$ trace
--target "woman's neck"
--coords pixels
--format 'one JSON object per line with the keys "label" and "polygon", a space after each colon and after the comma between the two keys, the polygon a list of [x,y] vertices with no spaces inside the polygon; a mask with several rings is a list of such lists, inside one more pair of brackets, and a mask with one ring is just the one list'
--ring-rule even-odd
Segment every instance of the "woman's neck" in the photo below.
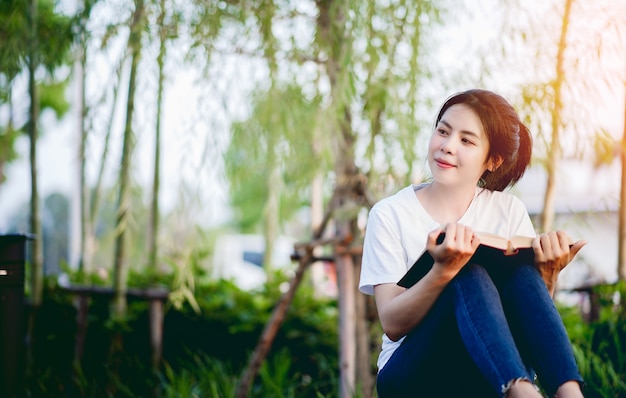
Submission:
{"label": "woman's neck", "polygon": [[476,193],[476,187],[471,185],[449,186],[445,186],[435,183],[431,183],[416,192],[416,196],[424,208],[435,221],[442,225],[449,223],[456,223],[465,213],[469,207]]}

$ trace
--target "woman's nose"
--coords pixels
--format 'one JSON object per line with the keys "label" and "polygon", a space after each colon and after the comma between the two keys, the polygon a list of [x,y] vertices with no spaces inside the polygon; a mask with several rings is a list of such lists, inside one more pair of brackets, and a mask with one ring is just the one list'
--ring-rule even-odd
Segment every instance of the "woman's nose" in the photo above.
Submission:
{"label": "woman's nose", "polygon": [[447,153],[454,153],[454,151],[456,147],[455,141],[453,137],[448,137],[442,142],[441,147],[442,152]]}

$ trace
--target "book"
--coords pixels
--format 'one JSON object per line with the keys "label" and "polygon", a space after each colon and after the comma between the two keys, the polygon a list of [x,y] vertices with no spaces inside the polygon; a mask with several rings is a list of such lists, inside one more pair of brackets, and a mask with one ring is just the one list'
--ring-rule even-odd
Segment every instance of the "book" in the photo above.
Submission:
{"label": "book", "polygon": [[[489,233],[477,232],[481,242],[474,254],[468,262],[481,264],[494,263],[534,263],[534,251],[531,244],[535,237],[521,236],[515,236],[508,239],[498,235]],[[434,259],[426,249],[397,284],[403,287],[408,288],[412,286],[428,273],[434,263]],[[436,243],[440,244],[444,238],[444,233],[440,233]]]}

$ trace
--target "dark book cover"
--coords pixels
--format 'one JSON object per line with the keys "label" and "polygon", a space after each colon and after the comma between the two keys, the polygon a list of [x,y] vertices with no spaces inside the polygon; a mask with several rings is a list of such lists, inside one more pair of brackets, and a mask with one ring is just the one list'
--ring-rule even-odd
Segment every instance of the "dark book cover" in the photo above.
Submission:
{"label": "dark book cover", "polygon": [[[468,262],[468,263],[485,264],[513,264],[528,263],[532,264],[534,261],[534,250],[530,247],[517,248],[514,253],[508,253],[503,249],[481,244]],[[397,284],[403,287],[408,288],[412,286],[416,283],[428,273],[434,263],[434,259],[428,251],[425,251],[412,266]],[[438,243],[442,242],[443,238],[441,235],[438,239]]]}

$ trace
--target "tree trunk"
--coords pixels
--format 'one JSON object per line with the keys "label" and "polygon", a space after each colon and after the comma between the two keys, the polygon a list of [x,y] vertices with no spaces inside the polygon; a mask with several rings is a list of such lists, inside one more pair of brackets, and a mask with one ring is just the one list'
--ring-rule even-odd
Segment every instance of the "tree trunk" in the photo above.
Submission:
{"label": "tree trunk", "polygon": [[43,238],[42,234],[38,186],[37,159],[37,146],[39,107],[39,100],[36,79],[35,80],[37,49],[37,0],[31,0],[31,16],[30,27],[31,31],[30,52],[28,59],[29,83],[30,107],[29,127],[30,149],[31,187],[30,218],[30,224],[31,232],[36,236],[32,246],[31,271],[31,305],[36,308],[41,306],[43,285]]}
{"label": "tree trunk", "polygon": [[89,208],[89,189],[86,180],[86,153],[87,139],[86,118],[87,114],[86,107],[86,64],[87,36],[86,25],[88,18],[87,2],[83,1],[84,10],[80,20],[79,53],[77,65],[77,81],[79,85],[79,97],[78,101],[79,115],[79,161],[80,221],[80,245],[79,264],[78,268],[86,275],[92,271],[91,263],[91,259],[88,254],[91,241],[88,237],[88,233],[91,229],[90,225]]}
{"label": "tree trunk", "polygon": [[165,0],[160,0],[160,13],[157,24],[160,32],[160,47],[157,61],[159,73],[158,78],[157,107],[156,117],[155,138],[154,165],[152,199],[150,217],[150,221],[149,240],[148,244],[149,250],[149,269],[156,273],[157,269],[158,248],[157,243],[159,220],[159,214],[160,208],[159,204],[161,151],[161,125],[163,94],[164,78],[164,61],[166,53],[166,47],[167,31],[165,25],[165,16],[166,12],[165,5]]}
{"label": "tree trunk", "polygon": [[[275,153],[267,154],[270,158],[269,164],[270,170],[267,183],[269,188],[267,201],[264,210],[264,231],[265,247],[263,261],[263,265],[269,282],[273,274],[273,255],[275,243],[278,235],[280,211],[280,193],[282,189],[282,182],[280,166],[277,161],[277,156]],[[274,151],[276,146],[272,144],[267,151]]]}
{"label": "tree trunk", "polygon": [[335,171],[336,177],[334,195],[334,217],[336,238],[344,242],[335,246],[335,261],[338,279],[339,325],[339,351],[340,375],[339,398],[352,397],[356,392],[356,349],[355,306],[356,282],[354,276],[354,265],[350,251],[350,243],[355,235],[356,217],[354,210],[355,183],[358,173],[354,158],[354,137],[352,131],[349,101],[344,92],[349,78],[346,73],[344,64],[351,45],[345,31],[345,3],[338,1],[318,2],[319,13],[317,23],[318,35],[321,46],[328,54],[326,70],[330,85],[332,114],[337,116],[334,125],[336,130],[333,135],[337,141],[335,145]]}
{"label": "tree trunk", "polygon": [[[620,153],[622,164],[622,178],[619,197],[619,231],[617,231],[618,241],[617,268],[617,274],[620,280],[626,280],[626,101],[624,104],[624,132],[622,138],[622,147]],[[624,86],[624,92],[626,95],[626,83]]]}
{"label": "tree trunk", "polygon": [[128,265],[127,253],[128,237],[128,223],[130,208],[130,168],[134,145],[134,137],[132,126],[134,112],[137,71],[141,53],[142,24],[144,7],[143,0],[136,0],[134,13],[131,25],[128,45],[131,51],[131,66],[129,80],[127,105],[119,183],[116,230],[117,235],[115,249],[114,277],[113,284],[114,293],[111,316],[116,320],[124,319],[126,315],[126,300]]}
{"label": "tree trunk", "polygon": [[94,254],[96,246],[95,226],[99,209],[106,161],[108,157],[109,151],[110,140],[117,101],[122,81],[121,78],[122,69],[125,62],[125,57],[119,63],[116,72],[116,80],[114,84],[113,93],[111,103],[111,110],[106,131],[103,150],[100,160],[100,165],[92,195],[90,199],[89,225],[90,229],[86,233],[88,243],[86,246],[87,250],[85,255],[88,256],[90,261]]}
{"label": "tree trunk", "polygon": [[555,80],[553,84],[554,90],[554,98],[553,107],[551,112],[552,120],[552,129],[551,140],[546,167],[547,167],[547,179],[543,210],[541,218],[541,228],[543,232],[551,231],[553,227],[555,208],[554,204],[556,191],[556,173],[558,169],[558,164],[561,158],[560,131],[562,127],[561,119],[562,107],[562,88],[565,77],[564,66],[564,54],[567,47],[567,38],[571,9],[573,0],[566,0],[561,31],[556,60],[556,73]]}

